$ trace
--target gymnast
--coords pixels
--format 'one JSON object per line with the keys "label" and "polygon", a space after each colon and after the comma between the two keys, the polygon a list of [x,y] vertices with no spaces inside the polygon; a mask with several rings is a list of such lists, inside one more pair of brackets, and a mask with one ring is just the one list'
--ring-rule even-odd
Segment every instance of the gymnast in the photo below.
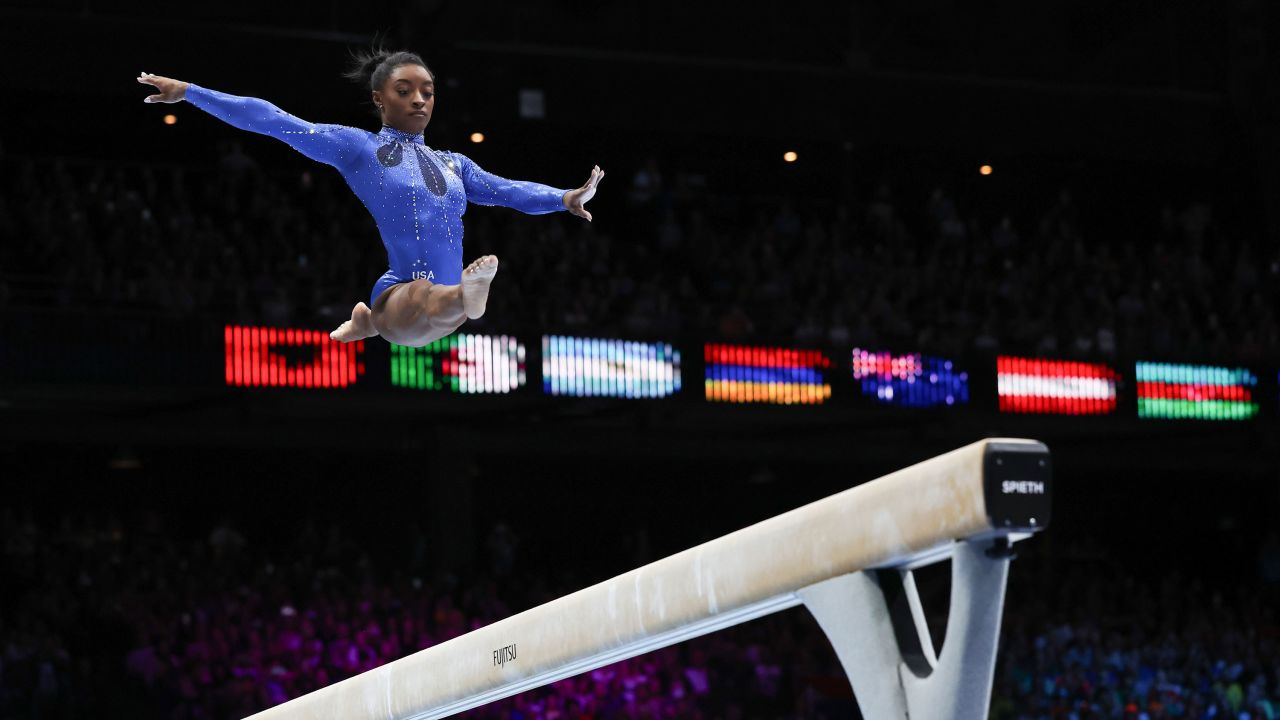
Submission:
{"label": "gymnast", "polygon": [[482,256],[463,269],[463,216],[468,202],[509,207],[531,215],[566,210],[589,221],[593,218],[583,205],[592,198],[604,172],[596,165],[583,187],[566,190],[532,182],[508,180],[489,173],[460,153],[433,149],[424,143],[424,133],[435,107],[435,77],[416,53],[376,50],[356,55],[354,68],[345,75],[369,88],[383,127],[376,133],[342,125],[309,123],[263,100],[229,95],[190,83],[146,73],[139,74],[138,81],[160,91],[143,99],[148,103],[172,103],[184,100],[238,128],[267,135],[285,142],[309,158],[335,167],[374,217],[388,256],[389,268],[373,286],[369,304],[357,303],[348,319],[329,335],[337,341],[350,342],[378,335],[393,343],[419,347],[455,332],[466,320],[483,316],[491,283],[499,266],[494,255]]}

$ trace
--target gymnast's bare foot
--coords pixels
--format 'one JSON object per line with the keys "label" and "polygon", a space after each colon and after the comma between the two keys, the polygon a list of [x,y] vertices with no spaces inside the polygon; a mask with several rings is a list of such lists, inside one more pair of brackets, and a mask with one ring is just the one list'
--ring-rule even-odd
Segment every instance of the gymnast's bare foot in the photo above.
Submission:
{"label": "gymnast's bare foot", "polygon": [[360,340],[378,335],[377,331],[373,326],[371,319],[371,312],[365,303],[360,302],[353,308],[350,320],[346,321],[335,330],[329,334],[332,339],[345,343]]}
{"label": "gymnast's bare foot", "polygon": [[498,269],[498,260],[497,256],[487,255],[477,259],[463,271],[461,283],[464,309],[467,318],[474,319],[481,317],[485,312],[490,285]]}

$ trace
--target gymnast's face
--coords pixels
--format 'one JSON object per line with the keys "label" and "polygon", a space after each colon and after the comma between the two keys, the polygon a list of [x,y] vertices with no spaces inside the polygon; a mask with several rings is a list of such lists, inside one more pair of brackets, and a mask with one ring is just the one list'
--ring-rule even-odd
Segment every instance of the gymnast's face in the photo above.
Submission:
{"label": "gymnast's face", "polygon": [[419,134],[425,130],[434,109],[434,80],[425,67],[415,64],[405,64],[394,68],[380,91],[373,91],[374,104],[383,106],[381,112],[384,124],[403,132]]}

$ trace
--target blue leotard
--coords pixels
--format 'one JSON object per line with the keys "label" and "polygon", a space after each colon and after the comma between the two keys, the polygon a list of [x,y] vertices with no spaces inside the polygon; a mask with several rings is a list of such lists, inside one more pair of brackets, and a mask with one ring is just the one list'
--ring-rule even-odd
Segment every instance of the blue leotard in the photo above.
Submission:
{"label": "blue leotard", "polygon": [[468,203],[505,206],[532,215],[565,210],[562,199],[567,190],[532,182],[508,180],[484,171],[463,154],[429,149],[422,134],[412,135],[384,126],[377,134],[344,125],[308,123],[263,100],[230,95],[188,83],[186,101],[236,127],[277,138],[310,158],[335,167],[375,219],[388,256],[389,269],[375,283],[370,298],[370,308],[381,293],[394,284],[420,279],[448,285],[461,283],[463,236],[462,216]]}

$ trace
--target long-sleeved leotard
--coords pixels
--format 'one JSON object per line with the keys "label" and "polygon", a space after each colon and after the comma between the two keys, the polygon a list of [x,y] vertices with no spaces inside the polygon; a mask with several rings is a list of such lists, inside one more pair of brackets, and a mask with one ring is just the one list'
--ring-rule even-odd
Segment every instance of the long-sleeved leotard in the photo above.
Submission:
{"label": "long-sleeved leotard", "polygon": [[186,101],[236,127],[277,138],[312,159],[335,167],[374,217],[388,256],[389,268],[375,283],[370,298],[370,308],[383,291],[395,284],[423,278],[446,286],[461,283],[463,227],[461,219],[468,202],[508,207],[529,214],[542,214],[564,210],[563,197],[567,190],[532,182],[508,180],[484,171],[463,154],[429,149],[421,134],[411,135],[385,126],[377,133],[335,124],[314,124],[300,119],[263,100],[230,95],[188,83]]}

